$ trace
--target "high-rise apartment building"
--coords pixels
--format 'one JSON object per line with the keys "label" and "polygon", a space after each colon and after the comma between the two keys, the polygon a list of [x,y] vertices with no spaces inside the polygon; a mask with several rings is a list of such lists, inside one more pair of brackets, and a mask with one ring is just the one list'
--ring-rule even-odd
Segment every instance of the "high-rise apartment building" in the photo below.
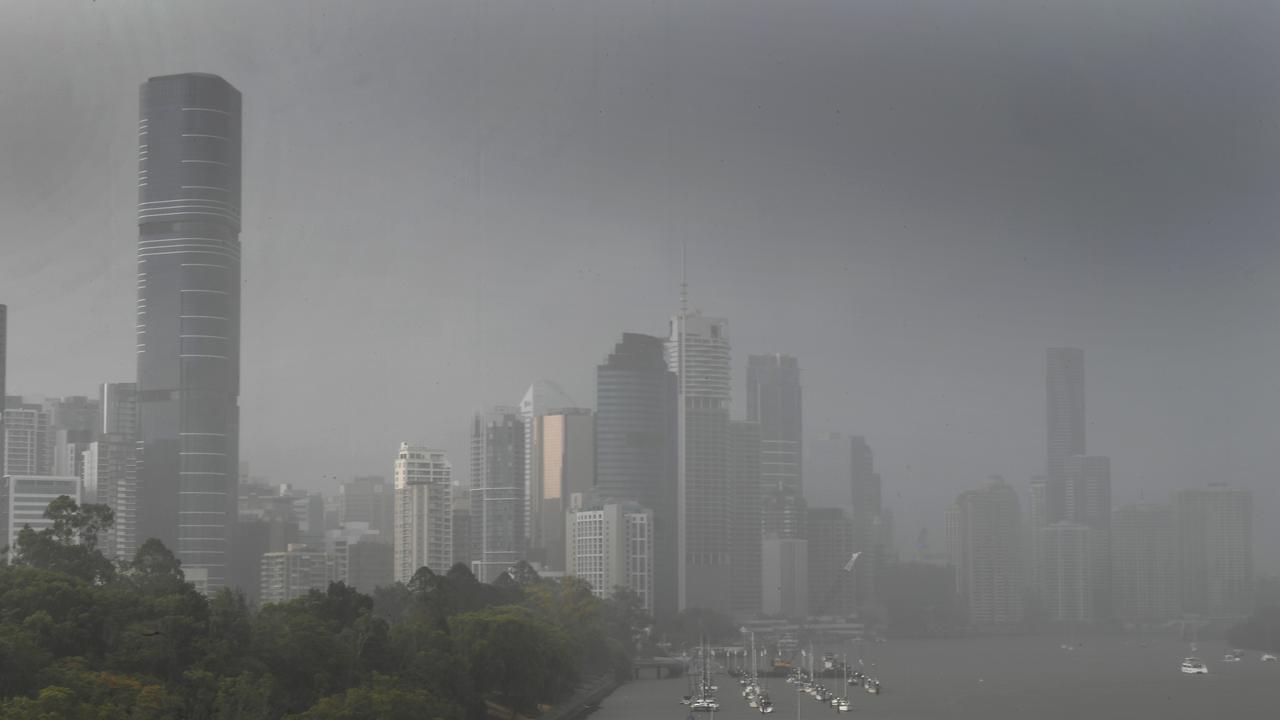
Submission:
{"label": "high-rise apartment building", "polygon": [[5,443],[4,474],[17,475],[53,475],[55,435],[52,429],[50,408],[43,399],[27,399],[20,396],[5,396],[4,425]]}
{"label": "high-rise apartment building", "polygon": [[628,499],[652,510],[654,519],[654,610],[657,617],[673,617],[678,610],[679,566],[679,518],[677,497],[678,403],[676,375],[667,368],[663,338],[626,332],[605,361],[596,368],[595,444],[596,448],[595,493],[598,498]]}
{"label": "high-rise apartment building", "polygon": [[1086,454],[1085,392],[1084,387],[1084,354],[1082,349],[1061,347],[1048,349],[1046,374],[1047,448],[1046,474],[1047,484],[1047,518],[1050,523],[1066,519],[1066,463],[1068,458]]}
{"label": "high-rise apartment building", "polygon": [[1042,537],[1044,590],[1041,599],[1045,619],[1052,623],[1074,626],[1094,623],[1098,618],[1096,607],[1098,573],[1096,565],[1100,556],[1098,550],[1099,531],[1085,524],[1069,521],[1059,521],[1048,525],[1041,530]]}
{"label": "high-rise apartment building", "polygon": [[782,538],[803,538],[805,513],[802,466],[803,446],[802,397],[799,367],[796,358],[785,355],[749,355],[746,376],[747,420],[759,423],[761,452],[760,471],[764,504],[763,532]]}
{"label": "high-rise apartment building", "polygon": [[281,603],[305,596],[312,590],[325,590],[330,582],[343,581],[334,554],[302,544],[292,544],[285,551],[267,553],[262,556],[261,565],[260,599],[262,603]]}
{"label": "high-rise apartment building", "polygon": [[473,420],[471,443],[471,485],[470,490],[472,571],[481,582],[491,582],[524,558],[526,553],[524,524],[525,510],[524,485],[525,480],[524,427],[517,408],[499,408],[477,414]]}
{"label": "high-rise apartment building", "polygon": [[677,464],[680,507],[680,608],[697,607],[730,612],[730,601],[723,589],[731,585],[731,570],[729,480],[729,418],[731,394],[730,345],[726,320],[683,311],[672,318],[666,347],[667,365],[677,373],[680,400],[678,404],[680,435],[679,455]]}
{"label": "high-rise apartment building", "polygon": [[82,499],[80,478],[75,477],[5,475],[0,478],[0,547],[10,547],[10,554],[4,557],[11,560],[18,534],[25,526],[38,532],[52,527],[53,521],[44,517],[44,513],[51,502],[64,495],[79,503]]}
{"label": "high-rise apartment building", "polygon": [[948,519],[948,535],[954,534],[954,554],[957,560],[957,590],[971,625],[979,628],[1008,630],[1022,624],[1024,616],[1024,591],[1022,579],[1023,558],[1020,549],[1020,505],[1016,491],[1000,478],[995,478],[983,488],[962,493]]}
{"label": "high-rise apartment building", "polygon": [[1254,579],[1252,548],[1252,494],[1247,490],[1233,489],[1224,484],[1211,483],[1208,488],[1182,490],[1175,493],[1175,503],[1181,609],[1183,613],[1215,618],[1233,618],[1248,615],[1252,610]]}
{"label": "high-rise apartment building", "polygon": [[593,412],[583,409],[565,409],[532,416],[528,422],[532,425],[530,488],[538,495],[534,498],[536,511],[530,518],[534,526],[528,534],[537,543],[529,548],[529,558],[542,563],[549,570],[565,571],[565,516],[570,507],[570,499],[573,495],[592,492],[594,485],[595,459],[595,430]]}
{"label": "high-rise apartment building", "polygon": [[759,614],[761,602],[762,501],[760,425],[755,422],[731,421],[729,430],[730,438],[729,464],[730,476],[730,498],[731,596],[731,609],[737,617],[749,618]]}
{"label": "high-rise apartment building", "polygon": [[591,587],[594,595],[601,598],[609,598],[618,586],[637,592],[646,610],[653,610],[654,530],[652,511],[632,502],[581,505],[582,494],[573,494],[578,504],[572,507],[565,516],[566,557],[564,562],[567,574],[585,580]]}
{"label": "high-rise apartment building", "polygon": [[137,386],[139,407],[138,532],[141,538],[157,537],[175,551],[189,576],[201,576],[210,592],[225,585],[229,531],[236,518],[239,442],[241,119],[241,94],[220,76],[191,73],[150,78],[141,88],[139,137],[138,214]]}
{"label": "high-rise apartment building", "polygon": [[[816,615],[850,616],[856,611],[853,572],[845,569],[854,552],[853,522],[843,508],[809,508],[807,526],[808,572],[808,593],[810,612]],[[854,568],[862,561],[861,555]]]}
{"label": "high-rise apartment building", "polygon": [[407,583],[422,566],[440,574],[446,573],[453,563],[453,517],[451,497],[452,487],[452,467],[443,451],[402,443],[394,465],[394,556],[395,580]]}
{"label": "high-rise apartment building", "polygon": [[89,444],[83,454],[83,493],[85,503],[105,504],[113,510],[114,520],[112,527],[100,541],[99,548],[109,557],[132,560],[140,544],[137,534],[137,514],[138,504],[135,461],[136,447],[135,439],[125,434],[104,434]]}
{"label": "high-rise apartment building", "polygon": [[1129,623],[1152,624],[1176,618],[1178,614],[1177,547],[1173,510],[1169,505],[1149,503],[1123,506],[1113,511],[1111,529],[1112,615],[1118,619]]}

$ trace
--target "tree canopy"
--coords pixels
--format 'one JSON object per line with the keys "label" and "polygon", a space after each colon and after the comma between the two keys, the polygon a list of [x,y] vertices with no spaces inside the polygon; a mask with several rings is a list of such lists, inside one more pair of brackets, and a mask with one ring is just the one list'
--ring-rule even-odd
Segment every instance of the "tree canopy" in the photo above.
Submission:
{"label": "tree canopy", "polygon": [[61,499],[50,506],[51,529],[20,532],[10,565],[0,565],[0,720],[59,718],[105,720],[123,718],[213,720],[428,718],[464,720],[485,717],[488,703],[525,711],[564,699],[582,676],[612,667],[620,674],[629,671],[629,655],[648,620],[632,596],[599,601],[580,580],[544,580],[528,565],[518,566],[499,583],[482,584],[460,563],[441,575],[423,567],[409,583],[380,588],[370,597],[338,582],[290,602],[250,608],[243,595],[225,589],[207,598],[185,581],[178,558],[158,540],[146,540],[132,559],[112,563],[97,549],[96,538],[111,525],[110,509]]}

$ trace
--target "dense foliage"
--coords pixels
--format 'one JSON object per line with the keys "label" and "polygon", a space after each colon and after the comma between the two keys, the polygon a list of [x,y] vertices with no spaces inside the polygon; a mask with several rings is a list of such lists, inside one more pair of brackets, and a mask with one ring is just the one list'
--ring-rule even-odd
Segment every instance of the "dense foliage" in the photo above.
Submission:
{"label": "dense foliage", "polygon": [[524,563],[492,584],[481,583],[461,564],[440,576],[423,567],[410,583],[381,588],[370,598],[338,582],[296,600],[252,610],[241,595],[225,590],[208,599],[184,581],[179,562],[158,540],[147,540],[132,561],[113,565],[96,548],[97,535],[112,523],[109,509],[60,498],[45,515],[55,521],[48,531],[23,530],[11,552],[12,564],[0,566],[0,720],[113,720],[119,719],[254,720],[285,717],[306,720],[429,718],[456,720],[484,717],[491,706],[526,712],[562,699],[577,685],[580,674],[610,669],[625,676],[646,619],[634,595],[621,590],[610,601],[597,600],[580,580],[545,581]]}

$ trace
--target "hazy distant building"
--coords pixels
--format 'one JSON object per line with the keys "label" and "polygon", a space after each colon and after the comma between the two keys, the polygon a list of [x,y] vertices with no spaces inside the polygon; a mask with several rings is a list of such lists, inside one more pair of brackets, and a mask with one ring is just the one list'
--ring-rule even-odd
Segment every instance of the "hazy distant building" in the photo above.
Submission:
{"label": "hazy distant building", "polygon": [[388,484],[383,476],[362,476],[343,483],[339,486],[338,501],[338,524],[359,523],[366,523],[370,529],[379,533],[388,542],[394,533],[395,493],[393,484]]}
{"label": "hazy distant building", "polygon": [[680,608],[697,607],[730,612],[730,602],[725,589],[731,585],[729,526],[729,418],[731,394],[730,347],[726,320],[683,311],[672,318],[666,348],[668,366],[676,372],[679,385],[679,422],[681,437],[677,466],[682,514],[679,530],[681,573]]}
{"label": "hazy distant building", "polygon": [[538,479],[535,469],[537,462],[537,449],[534,437],[535,427],[534,419],[541,415],[574,407],[574,403],[556,382],[540,379],[532,383],[521,400],[519,410],[524,427],[524,454],[525,458],[524,493],[525,502],[524,521],[526,546],[531,550],[543,548],[542,540],[538,535],[541,525],[538,516],[541,491],[537,486]]}
{"label": "hazy distant building", "polygon": [[1020,625],[1024,618],[1024,589],[1022,579],[1023,562],[1020,547],[1020,509],[1016,491],[1001,479],[997,478],[983,488],[962,493],[948,516],[948,534],[953,536],[958,594],[972,626],[992,630],[1008,630]]}
{"label": "hazy distant building", "polygon": [[385,542],[368,540],[362,540],[346,546],[346,583],[364,594],[372,594],[376,588],[390,585],[394,582],[395,570],[393,545]]}
{"label": "hazy distant building", "polygon": [[730,421],[730,436],[729,464],[730,476],[730,512],[731,584],[730,589],[731,609],[736,616],[745,618],[754,617],[760,612],[761,602],[762,503],[760,425],[755,422]]}
{"label": "hazy distant building", "polygon": [[43,401],[28,401],[20,396],[5,396],[4,425],[5,443],[4,474],[15,475],[52,475],[55,438],[51,425],[51,415],[47,406]]}
{"label": "hazy distant building", "polygon": [[1067,458],[1064,465],[1066,510],[1065,519],[1085,525],[1092,529],[1095,556],[1092,566],[1095,577],[1093,581],[1095,596],[1092,609],[1096,620],[1105,621],[1111,617],[1111,520],[1112,516],[1111,497],[1111,476],[1110,459],[1106,457],[1076,455]]}
{"label": "hazy distant building", "polygon": [[1168,504],[1139,504],[1120,507],[1112,513],[1111,536],[1112,608],[1114,617],[1126,622],[1151,623],[1175,618],[1178,614],[1177,547],[1173,510]]}
{"label": "hazy distant building", "polygon": [[472,571],[483,582],[491,582],[525,557],[524,500],[524,426],[517,408],[496,408],[490,411],[479,413],[473,419],[471,443],[471,485],[470,490]]}
{"label": "hazy distant building", "polygon": [[1028,585],[1032,592],[1033,601],[1039,606],[1043,588],[1043,562],[1042,531],[1047,525],[1047,491],[1045,477],[1039,476],[1032,479],[1029,485],[1028,499],[1027,544],[1027,575]]}
{"label": "hazy distant building", "polygon": [[10,554],[5,557],[11,559],[18,533],[25,527],[30,527],[37,532],[52,527],[52,521],[44,517],[45,510],[52,501],[64,495],[79,503],[82,499],[80,478],[73,477],[7,475],[0,478],[0,533],[0,547],[10,547]]}
{"label": "hazy distant building", "polygon": [[0,303],[0,476],[6,475],[6,464],[7,456],[5,448],[6,435],[4,419],[6,400],[7,344],[7,306]]}
{"label": "hazy distant building", "polygon": [[1042,528],[1043,570],[1044,589],[1041,598],[1045,619],[1053,623],[1073,625],[1090,624],[1098,620],[1095,603],[1097,595],[1096,585],[1099,575],[1096,566],[1098,559],[1098,530],[1084,524],[1070,521],[1059,521]]}
{"label": "hazy distant building", "polygon": [[1048,349],[1046,370],[1047,454],[1046,468],[1047,490],[1047,519],[1050,523],[1067,519],[1066,500],[1066,462],[1069,457],[1086,454],[1085,390],[1084,385],[1084,354],[1082,349],[1061,347]]}
{"label": "hazy distant building", "polygon": [[[593,594],[601,598],[609,598],[617,587],[626,587],[638,594],[646,610],[653,609],[654,531],[652,511],[633,502],[603,504],[573,507],[565,516],[566,558],[564,562],[566,573],[584,580],[591,585]],[[575,493],[580,503],[583,496]]]}
{"label": "hazy distant building", "polygon": [[[842,508],[809,508],[807,526],[808,576],[808,595],[811,614],[849,616],[857,610],[855,601],[853,572],[844,570],[854,553],[853,523],[848,514]],[[863,560],[861,556],[855,566]]]}
{"label": "hazy distant building", "polygon": [[306,595],[312,590],[325,590],[330,582],[340,581],[337,565],[333,555],[303,544],[293,544],[284,551],[267,553],[261,559],[260,601],[265,604],[286,602]]}
{"label": "hazy distant building", "polygon": [[1183,613],[1216,618],[1231,618],[1244,616],[1252,612],[1254,577],[1252,551],[1252,495],[1248,490],[1233,489],[1223,484],[1211,483],[1208,488],[1182,490],[1174,493],[1179,567],[1180,603]]}
{"label": "hazy distant building", "polygon": [[460,508],[456,502],[452,514],[453,529],[452,564],[460,563],[470,569],[472,560],[471,545],[471,515],[468,502],[464,502]]}
{"label": "hazy distant building", "polygon": [[760,472],[764,502],[763,533],[782,538],[803,538],[806,506],[804,499],[802,465],[803,448],[802,393],[798,363],[794,356],[774,355],[749,355],[746,376],[747,420],[759,423],[761,451]]}
{"label": "hazy distant building", "polygon": [[219,76],[197,73],[153,77],[142,85],[139,122],[138,289],[136,342],[139,413],[139,537],[157,537],[177,553],[185,572],[205,577],[208,590],[220,589],[226,578],[229,528],[235,521],[239,455],[240,257],[241,94]]}
{"label": "hazy distant building", "polygon": [[810,612],[808,595],[809,579],[807,540],[798,539],[765,538],[762,543],[762,606],[761,610],[764,615],[799,620],[806,618]]}
{"label": "hazy distant building", "polygon": [[89,444],[83,455],[83,493],[85,503],[106,504],[114,512],[114,521],[111,528],[100,541],[99,546],[106,556],[132,560],[140,544],[137,534],[137,519],[138,501],[135,460],[137,443],[128,435],[111,433],[105,435]]}
{"label": "hazy distant building", "polygon": [[569,509],[571,496],[577,493],[590,493],[594,486],[595,460],[595,430],[593,413],[584,409],[566,409],[533,416],[529,421],[532,426],[531,487],[536,494],[536,512],[530,517],[535,526],[528,534],[537,544],[529,548],[529,557],[550,570],[566,571],[565,516]]}
{"label": "hazy distant building", "polygon": [[678,408],[676,375],[668,369],[662,338],[626,332],[605,361],[596,368],[595,473],[596,493],[599,497],[632,500],[653,511],[655,532],[654,561],[654,610],[658,617],[672,617],[679,609],[679,519],[677,497]]}
{"label": "hazy distant building", "polygon": [[421,566],[440,574],[446,573],[453,563],[452,537],[452,468],[443,451],[402,443],[394,465],[395,510],[394,525],[394,551],[395,581],[408,582]]}
{"label": "hazy distant building", "polygon": [[877,576],[883,561],[885,532],[882,515],[882,478],[875,469],[873,453],[864,436],[852,436],[850,440],[850,454],[852,515],[855,551],[864,553],[854,570],[856,602],[860,608],[878,599]]}

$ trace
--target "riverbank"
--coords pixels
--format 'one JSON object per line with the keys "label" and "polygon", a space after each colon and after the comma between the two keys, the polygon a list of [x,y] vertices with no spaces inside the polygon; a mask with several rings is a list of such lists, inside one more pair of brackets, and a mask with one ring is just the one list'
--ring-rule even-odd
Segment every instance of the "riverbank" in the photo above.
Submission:
{"label": "riverbank", "polygon": [[621,684],[611,673],[590,678],[586,678],[571,697],[540,716],[537,720],[579,720],[585,717],[598,707],[602,701],[615,691]]}

